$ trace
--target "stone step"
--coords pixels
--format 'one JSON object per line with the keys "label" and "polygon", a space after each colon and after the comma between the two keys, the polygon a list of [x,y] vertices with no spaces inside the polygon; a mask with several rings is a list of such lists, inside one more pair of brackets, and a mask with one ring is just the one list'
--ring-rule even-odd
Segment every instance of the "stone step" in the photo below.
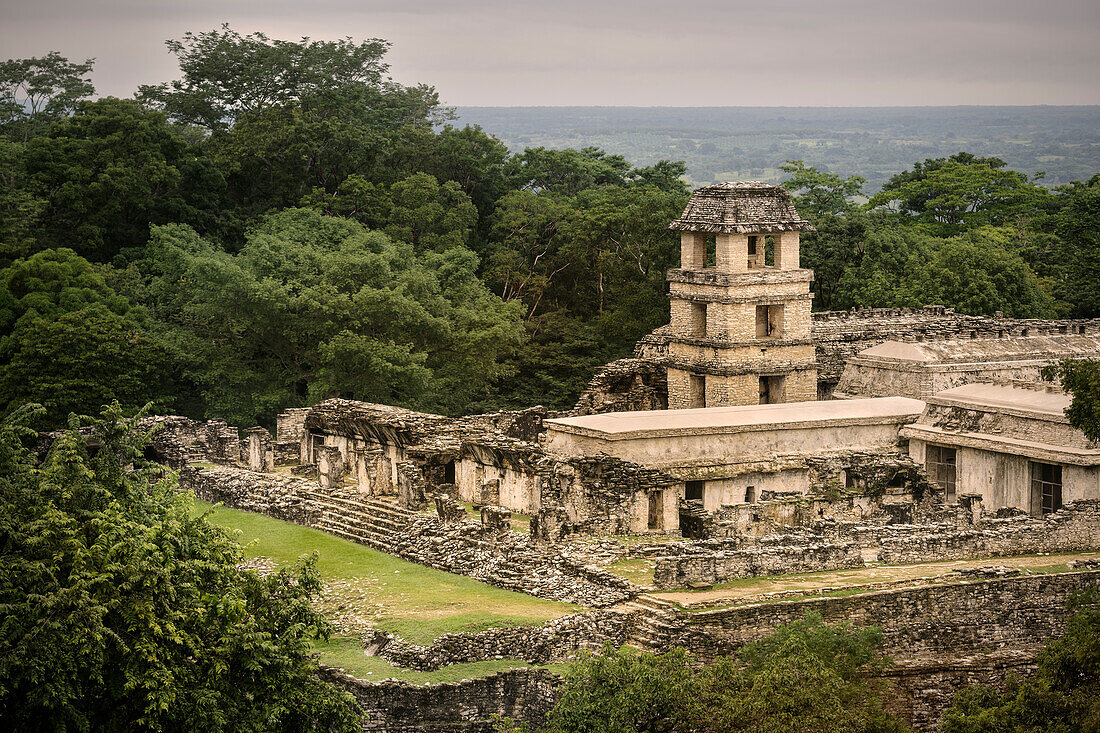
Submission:
{"label": "stone step", "polygon": [[405,521],[409,521],[417,515],[413,512],[401,508],[393,504],[381,501],[375,498],[351,499],[343,497],[327,495],[321,492],[311,491],[304,492],[304,496],[314,502],[322,505],[345,508],[352,511],[367,512],[375,515],[384,516]]}
{"label": "stone step", "polygon": [[392,534],[398,533],[406,527],[408,523],[403,521],[381,516],[377,516],[364,512],[353,511],[338,507],[322,507],[322,517],[331,517],[352,526],[360,526],[371,527]]}
{"label": "stone step", "polygon": [[385,550],[383,543],[376,539],[367,537],[357,533],[348,532],[333,526],[325,526],[319,523],[318,528],[324,531],[339,537],[383,551]]}
{"label": "stone step", "polygon": [[388,546],[390,535],[384,532],[368,528],[351,525],[330,518],[326,518],[318,523],[318,528],[343,535],[350,535],[362,538],[376,544]]}

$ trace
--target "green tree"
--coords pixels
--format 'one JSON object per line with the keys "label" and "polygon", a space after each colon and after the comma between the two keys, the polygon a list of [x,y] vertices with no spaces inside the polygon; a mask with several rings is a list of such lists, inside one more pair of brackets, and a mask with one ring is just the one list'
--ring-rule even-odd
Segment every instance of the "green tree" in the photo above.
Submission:
{"label": "green tree", "polygon": [[426,86],[404,87],[387,78],[388,65],[382,61],[389,44],[383,40],[283,41],[257,33],[244,36],[223,25],[223,29],[186,36],[167,45],[180,61],[181,80],[140,88],[139,99],[164,110],[171,118],[211,130],[207,148],[228,181],[229,200],[239,234],[248,222],[274,209],[314,203],[315,198],[337,193],[348,177],[356,174],[369,183],[389,185],[413,172],[401,163],[409,144],[405,138],[417,129],[427,131],[447,117],[434,90]]}
{"label": "green tree", "polygon": [[901,288],[902,300],[918,305],[934,303],[952,307],[963,313],[991,315],[998,311],[1009,317],[1028,318],[1049,318],[1057,315],[1053,298],[1045,291],[1036,275],[1017,254],[987,243],[965,239],[954,239],[936,243],[930,260],[924,261]]}
{"label": "green tree", "polygon": [[11,59],[0,63],[0,133],[16,141],[25,142],[38,135],[51,123],[72,114],[78,102],[94,95],[94,87],[88,77],[94,65],[94,58],[80,63],[73,63],[55,51],[41,58]]}
{"label": "green tree", "polygon": [[1071,403],[1065,413],[1071,425],[1080,430],[1092,441],[1100,440],[1100,361],[1089,359],[1068,359],[1044,368],[1043,375],[1048,380],[1060,382],[1064,390],[1072,396]]}
{"label": "green tree", "polygon": [[1056,231],[1061,241],[1058,260],[1064,264],[1065,274],[1064,279],[1057,287],[1058,294],[1072,305],[1073,315],[1081,317],[1100,317],[1100,174],[1086,183],[1076,182],[1059,192],[1060,209],[1056,217]]}
{"label": "green tree", "polygon": [[1073,613],[1068,620],[1065,634],[1047,644],[1038,657],[1038,671],[1028,679],[1012,678],[1003,693],[988,685],[976,685],[964,688],[955,695],[952,706],[944,713],[941,729],[946,733],[1029,733],[1036,730],[1054,733],[1083,733],[1100,730],[1100,593],[1093,589],[1071,598],[1068,606]]}
{"label": "green tree", "polygon": [[27,401],[38,402],[47,408],[51,427],[62,425],[68,413],[93,414],[110,401],[117,401],[131,409],[152,402],[162,409],[173,406],[177,384],[173,358],[159,340],[131,320],[107,311],[84,309],[64,314],[52,320],[40,319],[32,321],[15,333],[7,344],[7,359],[0,374],[0,405],[8,407]]}
{"label": "green tree", "polygon": [[311,604],[322,588],[312,559],[264,577],[238,568],[242,551],[225,531],[192,514],[192,502],[160,468],[145,465],[141,455],[151,433],[124,417],[116,402],[97,421],[71,420],[70,429],[56,438],[40,467],[20,441],[35,435],[25,426],[33,411],[26,407],[8,415],[0,424],[0,622],[0,725],[9,730],[206,731],[358,731],[361,717],[350,694],[319,679],[309,640],[327,636],[330,627]]}
{"label": "green tree", "polygon": [[456,247],[465,247],[469,242],[471,232],[477,221],[478,212],[473,203],[456,182],[448,181],[441,185],[434,176],[426,173],[416,173],[401,181],[394,183],[389,192],[390,207],[389,224],[384,231],[394,239],[412,244],[416,250],[432,250],[440,252]]}
{"label": "green tree", "polygon": [[207,232],[214,228],[224,182],[205,154],[169,125],[162,113],[144,110],[134,101],[106,98],[92,103],[81,103],[73,116],[52,125],[46,136],[33,139],[26,148],[26,167],[37,193],[46,200],[38,247],[67,247],[94,261],[109,261],[120,253],[134,254],[148,239],[150,224],[187,223]]}
{"label": "green tree", "polygon": [[477,256],[463,247],[423,253],[350,220],[324,216],[313,210],[291,209],[273,215],[257,226],[238,255],[227,254],[183,226],[156,227],[143,265],[152,275],[146,302],[158,319],[172,325],[165,338],[180,359],[191,359],[190,375],[201,382],[210,412],[239,423],[253,423],[283,408],[337,396],[457,413],[465,410],[506,367],[502,360],[524,340],[518,309],[493,296],[476,277]]}
{"label": "green tree", "polygon": [[779,185],[796,194],[794,201],[797,209],[802,216],[815,220],[824,215],[840,216],[854,212],[856,205],[851,199],[862,194],[862,189],[867,180],[859,176],[852,176],[845,179],[834,174],[823,172],[814,167],[806,166],[803,160],[789,160],[778,168],[790,176]]}
{"label": "green tree", "polygon": [[42,251],[28,258],[18,260],[0,271],[0,333],[8,334],[0,337],[0,361],[8,350],[7,339],[26,329],[29,323],[44,318],[50,321],[63,314],[88,308],[95,308],[121,315],[128,311],[130,303],[111,288],[101,270],[71,250],[62,248]]}
{"label": "green tree", "polygon": [[1049,192],[1021,173],[1004,169],[1005,162],[995,158],[978,158],[966,153],[960,153],[947,159],[931,159],[915,165],[913,170],[895,176],[869,201],[869,206],[892,208],[904,217],[909,217],[925,226],[932,234],[951,236],[986,224],[999,225],[1051,203]]}
{"label": "green tree", "polygon": [[13,259],[26,256],[36,249],[36,239],[41,215],[46,206],[46,201],[32,187],[27,174],[24,145],[0,136],[0,266],[10,263]]}

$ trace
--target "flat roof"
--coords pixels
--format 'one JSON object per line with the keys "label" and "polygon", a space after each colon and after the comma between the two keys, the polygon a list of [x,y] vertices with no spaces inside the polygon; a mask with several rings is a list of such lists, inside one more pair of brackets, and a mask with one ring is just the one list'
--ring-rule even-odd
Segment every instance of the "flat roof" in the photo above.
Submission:
{"label": "flat roof", "polygon": [[916,342],[887,341],[861,351],[855,357],[923,363],[975,363],[1036,360],[1051,360],[1069,357],[1094,357],[1100,354],[1100,334],[1050,334],[1022,337],[990,338],[939,340]]}
{"label": "flat roof", "polygon": [[549,429],[602,437],[611,440],[639,437],[652,433],[685,434],[735,432],[748,429],[769,429],[777,426],[806,427],[814,425],[853,422],[875,423],[901,421],[919,416],[926,405],[923,401],[902,397],[882,397],[861,399],[799,402],[763,405],[606,413],[577,417],[549,419],[545,421]]}
{"label": "flat roof", "polygon": [[1072,397],[1056,389],[1033,388],[995,383],[973,383],[938,392],[931,400],[936,403],[944,403],[962,406],[970,405],[999,408],[1064,418],[1066,409],[1070,404]]}

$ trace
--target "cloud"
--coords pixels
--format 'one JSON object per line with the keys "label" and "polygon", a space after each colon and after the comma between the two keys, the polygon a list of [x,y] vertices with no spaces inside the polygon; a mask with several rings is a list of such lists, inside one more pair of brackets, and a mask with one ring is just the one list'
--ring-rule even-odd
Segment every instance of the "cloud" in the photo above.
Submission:
{"label": "cloud", "polygon": [[167,80],[179,72],[162,41],[229,22],[240,32],[259,30],[280,38],[382,37],[394,43],[389,58],[395,78],[405,83],[424,82],[435,85],[446,103],[460,105],[775,105],[1100,104],[1100,45],[1094,41],[1100,22],[1100,4],[1092,0],[923,0],[919,2],[892,0],[697,0],[689,4],[640,0],[557,0],[551,3],[522,0],[322,0],[308,4],[281,0],[173,0],[3,0],[5,24],[0,29],[0,45],[13,57],[40,55],[55,49],[73,58],[97,57],[95,80],[100,93],[127,96],[140,84]]}

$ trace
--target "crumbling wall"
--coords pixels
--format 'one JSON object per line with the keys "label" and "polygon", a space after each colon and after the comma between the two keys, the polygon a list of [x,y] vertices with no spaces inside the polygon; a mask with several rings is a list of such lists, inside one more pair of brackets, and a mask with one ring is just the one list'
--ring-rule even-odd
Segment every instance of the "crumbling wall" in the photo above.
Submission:
{"label": "crumbling wall", "polygon": [[681,627],[672,642],[707,661],[719,654],[733,654],[743,645],[770,633],[780,626],[799,620],[809,611],[820,613],[826,623],[849,623],[879,626],[884,636],[882,652],[899,660],[915,659],[937,654],[946,656],[990,652],[1006,648],[1033,648],[1064,630],[1069,595],[1086,587],[1100,587],[1100,569],[1072,573],[1027,576],[877,591],[856,595],[747,605],[681,615]]}
{"label": "crumbling wall", "polygon": [[349,689],[363,707],[367,717],[363,731],[384,731],[388,733],[490,733],[494,730],[493,717],[506,716],[518,722],[533,725],[543,724],[555,701],[555,688],[562,682],[560,677],[544,669],[528,668],[507,671],[484,677],[452,683],[421,686],[395,680],[370,682],[356,678],[337,669],[322,666],[321,677]]}
{"label": "crumbling wall", "polygon": [[142,419],[142,427],[157,427],[152,439],[150,447],[156,459],[177,469],[191,462],[236,463],[241,457],[241,444],[237,428],[230,426],[223,420],[198,421],[179,416],[153,416]]}
{"label": "crumbling wall", "polygon": [[1086,500],[1068,504],[1060,510],[1042,517],[1033,517],[1021,514],[998,518],[979,515],[977,523],[968,524],[967,512],[963,512],[956,526],[947,524],[916,526],[903,525],[882,527],[878,532],[879,560],[889,564],[897,564],[971,558],[984,558],[1031,554],[1091,551],[1100,549],[1100,500]]}
{"label": "crumbling wall", "polygon": [[654,584],[659,588],[683,588],[698,584],[708,585],[727,582],[739,578],[835,570],[863,567],[865,563],[859,546],[853,542],[797,545],[763,546],[696,554],[660,557],[655,561]]}
{"label": "crumbling wall", "polygon": [[668,392],[667,371],[665,367],[649,360],[634,358],[628,358],[605,364],[595,374],[569,414],[574,415],[587,415],[610,412],[668,409]]}
{"label": "crumbling wall", "polygon": [[396,666],[419,670],[435,670],[453,664],[496,659],[520,659],[534,665],[573,660],[579,650],[597,651],[605,641],[617,647],[627,642],[634,620],[631,615],[612,611],[596,611],[562,617],[537,626],[524,626],[489,629],[481,632],[445,634],[426,646],[412,644],[384,632],[376,632],[366,643],[367,648]]}
{"label": "crumbling wall", "polygon": [[994,316],[973,316],[956,313],[953,309],[932,305],[920,309],[892,308],[859,309],[814,313],[811,333],[816,349],[818,375],[827,395],[840,379],[845,363],[858,352],[886,341],[922,341],[990,337],[1011,337],[1074,333],[1096,333],[1100,328],[1100,319],[1063,320],[1017,319]]}
{"label": "crumbling wall", "polygon": [[222,503],[230,507],[263,514],[279,519],[307,526],[315,526],[320,519],[322,512],[306,495],[316,487],[316,482],[292,476],[286,476],[233,469],[207,470],[201,467],[187,466],[180,470],[179,479],[181,488],[193,491],[197,498],[212,503]]}
{"label": "crumbling wall", "polygon": [[450,522],[431,516],[422,516],[394,536],[388,552],[420,564],[467,576],[502,588],[524,592],[538,597],[600,608],[631,599],[639,590],[629,582],[604,570],[568,559],[551,547],[535,541],[530,536],[514,532],[502,532],[496,523],[488,526],[472,521]]}
{"label": "crumbling wall", "polygon": [[528,535],[506,530],[501,511],[490,511],[488,523],[465,521],[465,510],[451,500],[435,498],[447,519],[403,512],[399,524],[380,520],[365,526],[374,514],[399,512],[393,505],[375,504],[348,491],[337,497],[332,490],[320,490],[316,482],[294,477],[225,468],[213,470],[191,467],[180,472],[180,487],[194,491],[199,498],[316,528],[332,531],[393,555],[431,567],[468,576],[501,588],[523,592],[534,596],[593,607],[605,607],[632,598],[640,589],[618,576],[566,556],[552,546],[535,540]]}
{"label": "crumbling wall", "polygon": [[275,452],[275,460],[277,464],[288,464],[297,463],[300,457],[301,449],[301,442],[305,433],[305,420],[310,408],[306,407],[299,408],[289,408],[278,414],[276,419]]}

